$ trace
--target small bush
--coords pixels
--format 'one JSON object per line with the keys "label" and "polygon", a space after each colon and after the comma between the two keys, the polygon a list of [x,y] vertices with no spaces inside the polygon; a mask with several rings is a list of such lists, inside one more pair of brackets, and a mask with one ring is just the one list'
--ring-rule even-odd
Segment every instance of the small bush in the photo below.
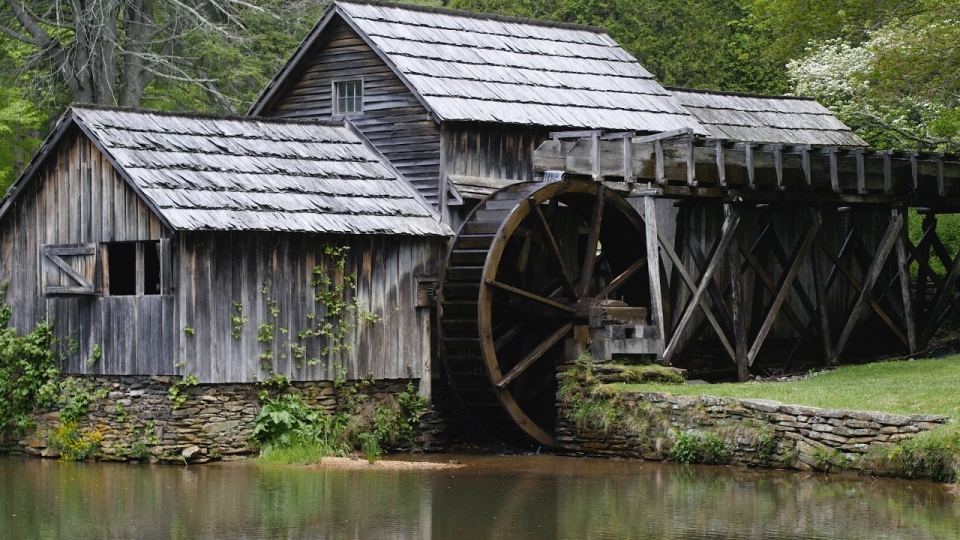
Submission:
{"label": "small bush", "polygon": [[960,478],[960,428],[952,426],[929,431],[919,434],[915,437],[902,442],[890,451],[886,459],[891,469],[899,475],[911,478],[930,478],[935,481],[955,481]]}
{"label": "small bush", "polygon": [[671,459],[686,464],[696,463],[713,464],[719,464],[726,463],[730,456],[730,449],[725,440],[713,433],[687,432],[677,432],[675,440],[667,455]]}
{"label": "small bush", "polygon": [[78,431],[78,425],[76,421],[63,421],[54,431],[50,438],[51,445],[61,453],[61,460],[67,461],[82,460],[99,453],[100,443],[103,439],[103,434],[96,430],[86,432],[81,435]]}

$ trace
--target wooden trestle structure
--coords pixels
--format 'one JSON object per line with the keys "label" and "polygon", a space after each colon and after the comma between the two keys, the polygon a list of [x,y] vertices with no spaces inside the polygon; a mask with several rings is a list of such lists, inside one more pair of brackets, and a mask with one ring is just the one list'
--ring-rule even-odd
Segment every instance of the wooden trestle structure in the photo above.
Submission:
{"label": "wooden trestle structure", "polygon": [[[647,264],[650,293],[649,319],[660,340],[660,358],[667,364],[681,364],[695,344],[710,344],[735,363],[739,380],[745,380],[762,363],[768,371],[787,371],[801,358],[807,365],[812,357],[827,367],[850,355],[896,350],[911,354],[924,350],[951,310],[960,311],[960,255],[950,256],[937,232],[937,214],[960,212],[960,156],[862,149],[758,144],[698,138],[685,130],[649,136],[585,131],[555,133],[535,151],[534,166],[537,171],[562,171],[564,179],[589,179],[621,194],[638,209],[645,222],[647,261],[658,260],[659,265]],[[912,208],[924,215],[921,238],[916,245],[909,240],[907,211]],[[947,270],[944,277],[933,270],[934,258]],[[916,263],[918,280],[912,285],[909,268]]]}

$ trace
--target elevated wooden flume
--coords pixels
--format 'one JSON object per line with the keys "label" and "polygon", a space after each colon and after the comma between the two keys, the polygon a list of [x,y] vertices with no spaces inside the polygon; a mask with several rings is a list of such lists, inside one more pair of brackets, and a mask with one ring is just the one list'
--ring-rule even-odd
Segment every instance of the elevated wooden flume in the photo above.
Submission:
{"label": "elevated wooden flume", "polygon": [[[534,153],[534,167],[546,179],[507,187],[486,198],[469,214],[448,255],[439,306],[445,365],[473,419],[501,438],[518,440],[527,437],[552,445],[554,371],[557,363],[572,360],[586,348],[602,358],[652,354],[663,364],[684,367],[709,376],[748,380],[752,374],[779,373],[883,353],[914,354],[924,351],[951,310],[960,310],[960,255],[951,257],[938,235],[936,214],[960,212],[960,156],[847,148],[777,145],[709,139],[681,130],[654,135],[585,131],[553,133]],[[911,208],[925,216],[918,244],[909,241],[907,211]],[[947,271],[944,277],[932,270],[936,258]],[[916,284],[911,278],[910,265],[916,265]]]}

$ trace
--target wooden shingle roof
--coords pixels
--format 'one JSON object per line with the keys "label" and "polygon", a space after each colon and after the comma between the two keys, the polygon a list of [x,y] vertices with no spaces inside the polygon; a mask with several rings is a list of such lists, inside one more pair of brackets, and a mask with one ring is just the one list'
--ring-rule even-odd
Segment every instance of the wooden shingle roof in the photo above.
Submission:
{"label": "wooden shingle roof", "polygon": [[854,147],[867,147],[866,143],[822,105],[810,98],[769,96],[670,88],[677,100],[696,117],[700,124],[706,128],[712,138],[778,144]]}
{"label": "wooden shingle roof", "polygon": [[474,121],[561,127],[658,132],[688,127],[701,134],[707,133],[639,63],[602,30],[595,28],[381,2],[349,2],[337,1],[250,112],[257,114],[268,104],[288,76],[295,72],[298,60],[309,50],[333,17],[342,17],[394,70],[438,121]]}
{"label": "wooden shingle roof", "polygon": [[[440,222],[435,210],[359,133],[346,124],[176,115],[166,113],[74,106],[61,121],[61,129],[74,122],[87,134],[160,218],[174,230],[312,232],[352,234],[451,235],[452,231]],[[31,167],[18,182],[30,180]],[[42,162],[43,148],[37,158]]]}

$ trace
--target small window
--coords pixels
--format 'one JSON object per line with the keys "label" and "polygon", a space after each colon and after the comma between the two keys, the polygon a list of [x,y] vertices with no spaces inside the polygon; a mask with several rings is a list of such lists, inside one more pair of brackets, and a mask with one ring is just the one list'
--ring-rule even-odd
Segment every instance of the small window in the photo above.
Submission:
{"label": "small window", "polygon": [[340,115],[350,115],[362,113],[363,89],[363,85],[361,80],[356,80],[335,83],[335,114]]}
{"label": "small window", "polygon": [[105,245],[104,275],[104,294],[111,296],[159,295],[161,291],[160,243],[156,241],[149,242],[131,242],[111,243]]}

